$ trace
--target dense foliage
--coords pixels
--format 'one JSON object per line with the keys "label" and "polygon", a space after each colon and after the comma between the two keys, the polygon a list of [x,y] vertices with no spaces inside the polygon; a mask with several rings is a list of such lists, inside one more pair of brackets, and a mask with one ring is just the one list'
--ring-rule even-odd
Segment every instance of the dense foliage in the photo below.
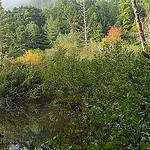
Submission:
{"label": "dense foliage", "polygon": [[45,63],[41,64],[28,63],[24,62],[22,63],[11,60],[3,59],[5,63],[1,67],[1,89],[1,97],[10,99],[14,102],[18,102],[28,98],[28,100],[42,97],[51,99],[53,98],[55,103],[61,105],[65,108],[67,113],[69,112],[74,116],[75,120],[70,125],[74,126],[76,130],[69,129],[65,129],[65,133],[62,133],[52,140],[48,139],[45,140],[44,145],[62,149],[79,149],[83,148],[87,149],[102,148],[106,149],[117,148],[128,148],[149,147],[148,131],[149,125],[148,119],[149,117],[149,72],[149,55],[143,56],[137,56],[132,52],[125,51],[118,47],[114,49],[110,47],[104,47],[101,53],[91,60],[85,59],[80,60],[72,56],[62,56],[61,53],[56,53],[52,61],[47,61],[45,55]]}
{"label": "dense foliage", "polygon": [[[109,29],[113,26],[118,28],[122,27],[122,37],[128,41],[133,42],[137,36],[136,31],[137,33],[136,25],[134,20],[134,16],[130,0],[113,0],[109,1],[101,0],[103,1],[89,0],[85,0],[85,8],[83,7],[83,3],[79,1],[73,0],[74,1],[66,0],[57,0],[55,5],[48,5],[49,1],[43,1],[32,1],[33,4],[37,4],[38,6],[43,4],[43,9],[30,6],[22,6],[18,8],[15,8],[11,11],[4,11],[2,7],[1,8],[1,42],[2,49],[4,54],[8,54],[10,56],[14,56],[16,57],[23,53],[23,49],[27,50],[39,48],[43,50],[48,49],[54,47],[57,40],[61,35],[68,35],[73,32],[78,38],[80,48],[85,43],[83,43],[85,36],[85,32],[84,11],[85,13],[87,41],[90,46],[90,40],[93,40],[99,43],[106,34],[107,34]],[[139,1],[139,10],[141,9],[140,15],[143,21],[145,16],[146,18],[145,9],[149,11],[148,3],[146,0],[144,9],[143,7],[143,3]]]}
{"label": "dense foliage", "polygon": [[[0,105],[2,100],[17,105],[23,101],[27,103],[33,100],[38,100],[41,104],[43,99],[48,99],[51,104],[60,107],[68,114],[72,116],[72,122],[69,123],[70,128],[65,128],[63,132],[55,136],[48,139],[44,137],[40,138],[40,146],[43,150],[52,149],[85,149],[89,150],[102,149],[149,149],[150,113],[149,114],[150,100],[149,102],[150,94],[150,58],[149,54],[142,52],[136,35],[137,31],[135,24],[134,16],[130,0],[112,0],[108,1],[102,0],[87,0],[83,3],[75,0],[57,0],[55,5],[48,5],[48,0],[41,2],[47,4],[40,8],[40,0],[37,6],[22,6],[11,11],[5,11],[0,6],[0,51]],[[28,149],[35,149],[35,141],[22,143]],[[145,8],[147,12],[150,7],[144,7],[141,11],[141,18],[146,20]],[[86,28],[87,45],[83,42],[85,39],[85,30]],[[142,6],[143,2],[139,1],[139,10]],[[33,0],[32,3],[34,5],[37,0]],[[145,4],[149,4],[149,2],[145,0]]]}

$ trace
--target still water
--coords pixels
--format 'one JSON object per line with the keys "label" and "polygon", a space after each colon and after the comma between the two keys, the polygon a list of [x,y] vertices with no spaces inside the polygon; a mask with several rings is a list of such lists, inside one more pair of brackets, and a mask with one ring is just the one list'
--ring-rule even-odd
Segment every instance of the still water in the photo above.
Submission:
{"label": "still water", "polygon": [[64,127],[67,127],[69,122],[70,122],[70,116],[60,108],[55,105],[52,105],[50,101],[48,100],[25,101],[21,103],[15,103],[8,101],[4,100],[3,103],[1,99],[0,106],[0,150],[19,150],[19,148],[23,148],[21,149],[24,150],[22,144],[22,142],[32,141],[35,140],[36,142],[36,147],[40,146],[39,137],[48,138],[53,137],[64,130]]}

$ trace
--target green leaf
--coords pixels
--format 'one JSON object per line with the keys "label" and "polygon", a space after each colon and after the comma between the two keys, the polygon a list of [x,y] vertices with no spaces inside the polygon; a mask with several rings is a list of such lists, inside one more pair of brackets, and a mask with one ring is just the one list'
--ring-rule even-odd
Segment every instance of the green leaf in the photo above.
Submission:
{"label": "green leaf", "polygon": [[89,140],[90,138],[90,141],[94,142],[94,137],[92,136],[90,136]]}
{"label": "green leaf", "polygon": [[112,142],[107,142],[106,145],[106,149],[111,149],[112,147]]}
{"label": "green leaf", "polygon": [[68,125],[73,126],[77,125],[73,122],[72,123],[68,123]]}
{"label": "green leaf", "polygon": [[80,94],[76,94],[78,95],[76,96],[78,101],[80,98]]}
{"label": "green leaf", "polygon": [[71,135],[72,137],[73,131],[71,128],[68,133],[69,133],[70,137]]}
{"label": "green leaf", "polygon": [[75,119],[74,122],[76,124],[80,123],[79,122],[78,119]]}
{"label": "green leaf", "polygon": [[76,128],[75,133],[79,133],[80,131],[81,130],[77,129]]}
{"label": "green leaf", "polygon": [[134,135],[137,142],[138,138],[139,140],[140,134],[136,133]]}
{"label": "green leaf", "polygon": [[50,140],[49,143],[51,146],[54,146],[54,141],[52,140]]}
{"label": "green leaf", "polygon": [[75,132],[75,133],[79,133],[84,131],[82,130],[76,129]]}
{"label": "green leaf", "polygon": [[72,145],[72,149],[77,150],[78,148],[78,146],[74,144]]}
{"label": "green leaf", "polygon": [[69,143],[69,139],[67,137],[66,139],[66,143]]}
{"label": "green leaf", "polygon": [[122,144],[126,144],[127,140],[126,141],[126,137],[122,136],[121,135],[121,140]]}
{"label": "green leaf", "polygon": [[28,144],[25,142],[21,143],[27,148],[28,148]]}
{"label": "green leaf", "polygon": [[126,110],[126,105],[124,105],[126,104],[122,105],[120,109],[123,114]]}
{"label": "green leaf", "polygon": [[40,137],[40,142],[43,143],[44,141],[42,137]]}
{"label": "green leaf", "polygon": [[111,120],[117,120],[118,116],[119,115],[112,115],[111,118]]}
{"label": "green leaf", "polygon": [[67,109],[71,109],[71,108],[70,104],[67,104]]}
{"label": "green leaf", "polygon": [[64,128],[64,130],[67,134],[68,132],[68,128]]}
{"label": "green leaf", "polygon": [[128,72],[128,77],[131,79],[133,79],[133,76],[131,72]]}
{"label": "green leaf", "polygon": [[150,59],[150,55],[147,53],[143,51],[142,50],[142,55],[146,58]]}
{"label": "green leaf", "polygon": [[111,115],[107,114],[106,113],[106,117],[109,121],[111,119]]}
{"label": "green leaf", "polygon": [[64,95],[65,94],[68,94],[69,91],[68,88],[65,87],[63,90]]}

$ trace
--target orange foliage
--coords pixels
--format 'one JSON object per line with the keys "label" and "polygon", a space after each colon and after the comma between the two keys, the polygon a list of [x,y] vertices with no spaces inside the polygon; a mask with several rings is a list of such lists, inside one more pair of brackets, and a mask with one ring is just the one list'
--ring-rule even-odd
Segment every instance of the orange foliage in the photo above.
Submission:
{"label": "orange foliage", "polygon": [[114,28],[113,25],[108,32],[108,35],[104,38],[102,40],[102,45],[109,44],[114,44],[119,43],[123,41],[121,38],[122,30],[121,31],[122,27],[118,28]]}
{"label": "orange foliage", "polygon": [[34,65],[40,65],[42,62],[43,58],[40,54],[36,53],[32,53],[29,49],[29,51],[25,51],[25,55],[24,53],[23,56],[20,56],[16,59],[19,61],[23,63]]}

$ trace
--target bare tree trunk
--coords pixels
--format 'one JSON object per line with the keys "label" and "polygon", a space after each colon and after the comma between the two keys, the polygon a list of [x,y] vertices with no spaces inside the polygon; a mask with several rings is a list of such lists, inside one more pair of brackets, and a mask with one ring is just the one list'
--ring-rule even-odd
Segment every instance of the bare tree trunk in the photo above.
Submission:
{"label": "bare tree trunk", "polygon": [[87,47],[88,44],[87,39],[87,28],[86,19],[86,15],[85,4],[85,0],[83,3],[83,11],[84,21],[84,25],[85,39],[85,46]]}
{"label": "bare tree trunk", "polygon": [[142,29],[142,25],[140,20],[139,13],[137,7],[136,0],[130,0],[132,1],[132,5],[134,12],[137,25],[137,26],[139,33],[140,38],[142,46],[144,52],[148,53],[148,51],[146,49],[146,41],[144,35],[144,33]]}
{"label": "bare tree trunk", "polygon": [[88,38],[87,40],[88,36],[88,31],[87,27],[88,29],[87,24],[87,19],[86,12],[87,12],[85,4],[85,0],[82,1],[82,0],[80,1],[81,9],[81,10],[83,18],[84,23],[82,29],[84,29],[83,33],[84,31],[84,39],[85,47],[86,51],[88,47]]}
{"label": "bare tree trunk", "polygon": [[[2,51],[3,53],[2,48],[2,35],[1,30],[2,32],[1,22],[0,23],[0,60],[2,60]],[[1,0],[0,1],[0,7],[3,7],[1,6],[2,4]],[[1,21],[1,17],[0,16],[0,21]]]}
{"label": "bare tree trunk", "polygon": [[2,50],[1,41],[0,44],[0,62],[2,59]]}
{"label": "bare tree trunk", "polygon": [[[0,62],[2,59],[2,51],[3,53],[2,49],[2,45],[1,38],[2,40],[1,35],[1,23],[0,26]],[[0,19],[1,19],[1,18],[0,17]]]}

